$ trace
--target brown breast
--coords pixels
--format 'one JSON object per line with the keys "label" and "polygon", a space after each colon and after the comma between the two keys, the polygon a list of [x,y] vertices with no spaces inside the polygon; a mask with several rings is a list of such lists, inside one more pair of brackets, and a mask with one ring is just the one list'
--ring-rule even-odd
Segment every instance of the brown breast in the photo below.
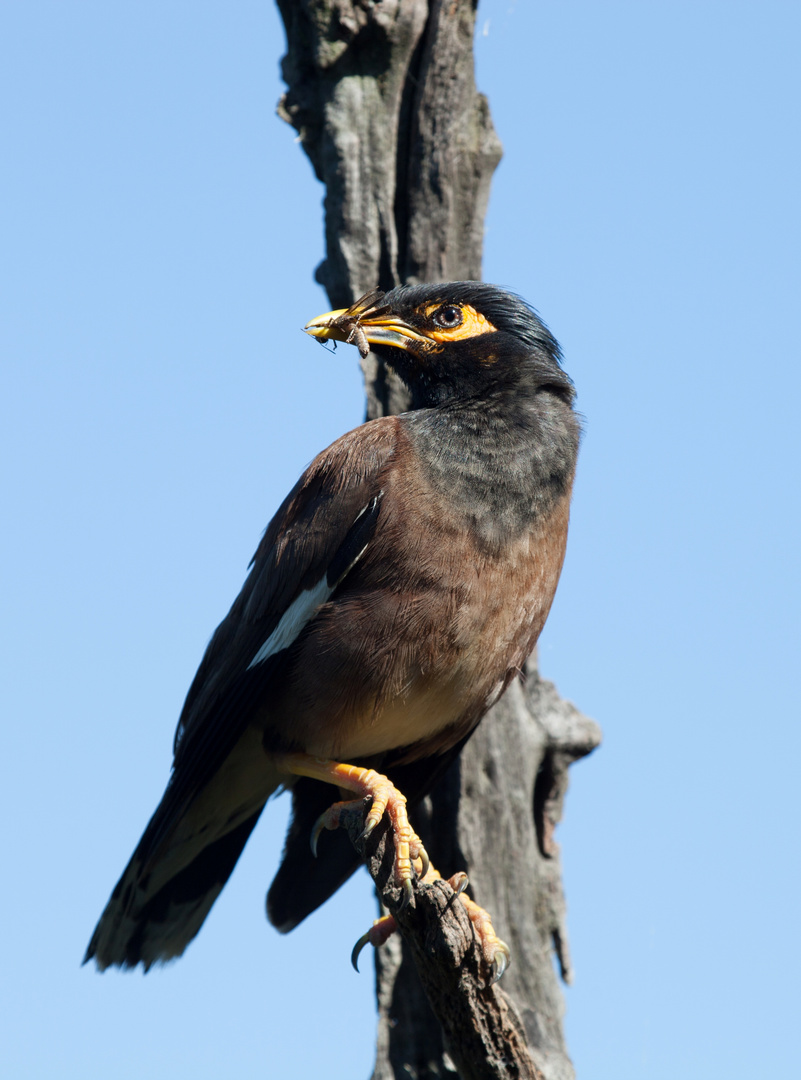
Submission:
{"label": "brown breast", "polygon": [[405,441],[400,438],[397,458],[386,468],[380,526],[364,556],[297,642],[294,661],[281,693],[270,704],[271,741],[321,757],[347,761],[410,746],[409,760],[447,750],[468,733],[530,655],[550,608],[564,557],[569,509],[569,490],[543,515],[535,516],[529,528],[499,547],[489,548],[470,532],[464,511],[431,485],[422,466]]}

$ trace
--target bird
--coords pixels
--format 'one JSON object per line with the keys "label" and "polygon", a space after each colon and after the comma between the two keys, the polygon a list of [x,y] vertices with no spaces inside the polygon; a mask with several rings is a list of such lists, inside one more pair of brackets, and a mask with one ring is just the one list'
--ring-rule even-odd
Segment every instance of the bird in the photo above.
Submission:
{"label": "bird", "polygon": [[[290,930],[328,898],[359,865],[359,857],[341,829],[318,846],[322,831],[335,830],[348,799],[366,800],[365,835],[388,813],[395,840],[395,876],[407,904],[415,875],[429,881],[437,875],[408,819],[524,664],[548,616],[562,567],[581,428],[572,381],[563,368],[560,346],[533,308],[514,293],[481,281],[405,285],[367,293],[348,308],[324,313],[306,324],[306,333],[323,342],[349,342],[387,362],[408,388],[412,407],[400,415],[377,417],[342,436],[315,458],[283,501],[260,541],[241,591],[208,644],[178,721],[168,786],[96,925],[84,958],[99,967],[148,968],[180,956],[202,927],[271,795],[292,791],[292,814],[281,864],[268,894],[267,917],[282,933]],[[502,971],[509,953],[476,906],[470,913],[489,962]]]}

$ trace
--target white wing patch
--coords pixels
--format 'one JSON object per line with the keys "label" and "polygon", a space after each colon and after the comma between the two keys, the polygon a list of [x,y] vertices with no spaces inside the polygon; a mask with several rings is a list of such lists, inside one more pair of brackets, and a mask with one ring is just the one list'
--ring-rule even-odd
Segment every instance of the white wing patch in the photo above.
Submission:
{"label": "white wing patch", "polygon": [[[249,670],[292,644],[304,628],[312,619],[320,606],[324,604],[366,551],[369,544],[365,543],[359,551],[341,571],[335,581],[329,582],[330,568],[312,588],[305,590],[290,604],[272,633],[258,651],[248,666]],[[351,537],[354,528],[366,512],[375,510],[384,494],[383,489],[358,513],[349,533]],[[337,563],[339,553],[332,562]],[[347,544],[347,537],[343,546]]]}
{"label": "white wing patch", "polygon": [[332,586],[328,584],[327,576],[323,575],[320,581],[310,589],[303,591],[288,607],[275,629],[258,651],[248,666],[248,670],[263,662],[272,655],[290,646],[305,626],[313,617],[319,607],[326,602],[336,587],[337,582]]}

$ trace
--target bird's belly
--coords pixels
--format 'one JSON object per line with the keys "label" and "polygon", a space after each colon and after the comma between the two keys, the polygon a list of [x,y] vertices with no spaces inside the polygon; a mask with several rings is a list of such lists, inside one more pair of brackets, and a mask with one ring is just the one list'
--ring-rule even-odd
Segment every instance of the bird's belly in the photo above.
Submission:
{"label": "bird's belly", "polygon": [[421,681],[402,694],[381,701],[369,697],[365,700],[362,708],[349,709],[346,715],[340,715],[334,725],[312,723],[307,742],[307,752],[315,756],[347,761],[371,756],[426,741],[434,734],[456,724],[464,711],[463,700],[450,680],[438,682]]}
{"label": "bird's belly", "polygon": [[[331,633],[310,636],[297,670],[296,692],[282,703],[282,727],[289,731],[294,747],[319,757],[350,761],[406,747],[427,745],[431,752],[440,752],[459,741],[478,721],[509,674],[518,669],[529,652],[544,617],[538,604],[514,606],[489,603],[459,607],[450,597],[441,618],[370,618],[362,629],[352,613],[344,620],[350,629],[333,640]],[[430,616],[438,603],[430,597],[425,612]],[[337,624],[336,612],[331,613],[332,624]]]}

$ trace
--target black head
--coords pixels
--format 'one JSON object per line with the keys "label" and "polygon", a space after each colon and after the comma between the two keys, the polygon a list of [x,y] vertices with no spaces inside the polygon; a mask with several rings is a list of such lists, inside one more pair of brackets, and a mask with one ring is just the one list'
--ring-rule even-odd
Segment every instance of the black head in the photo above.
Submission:
{"label": "black head", "polygon": [[531,307],[518,296],[493,285],[477,282],[451,282],[398,287],[385,294],[375,289],[347,309],[327,313],[311,321],[304,329],[317,338],[355,342],[364,356],[371,347],[394,368],[411,389],[418,404],[441,404],[472,399],[515,388],[550,389],[571,405],[574,393],[571,381],[562,369],[559,345]]}

